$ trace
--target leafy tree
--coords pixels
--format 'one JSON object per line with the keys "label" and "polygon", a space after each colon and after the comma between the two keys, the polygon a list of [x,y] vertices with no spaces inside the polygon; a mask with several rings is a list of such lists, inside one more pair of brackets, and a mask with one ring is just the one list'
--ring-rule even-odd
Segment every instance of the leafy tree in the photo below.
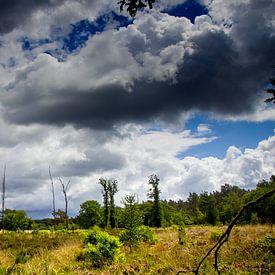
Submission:
{"label": "leafy tree", "polygon": [[24,210],[15,210],[7,209],[3,212],[5,212],[4,219],[5,229],[8,230],[14,231],[19,230],[26,230],[31,228],[32,220],[29,218]]}
{"label": "leafy tree", "polygon": [[267,93],[271,94],[271,97],[266,100],[267,104],[268,103],[270,102],[275,103],[275,65],[273,68],[273,75],[269,80],[269,88],[267,89],[266,90]]}
{"label": "leafy tree", "polygon": [[110,201],[110,224],[111,228],[115,228],[116,226],[115,206],[115,204],[114,195],[118,192],[117,181],[115,180],[109,180],[108,183],[109,203]]}
{"label": "leafy tree", "polygon": [[124,6],[127,6],[127,11],[130,15],[130,16],[134,17],[136,15],[137,11],[146,7],[147,7],[148,5],[151,10],[153,7],[153,3],[155,3],[155,0],[121,0],[117,3],[121,6],[120,7],[121,12],[124,8]]}
{"label": "leafy tree", "polygon": [[68,219],[66,212],[60,209],[58,209],[55,213],[55,225],[58,225],[58,229],[62,229],[64,228],[68,229],[67,225]]}
{"label": "leafy tree", "polygon": [[193,193],[189,193],[189,197],[187,198],[186,205],[187,210],[189,214],[194,215],[195,215],[196,212],[199,207],[199,195],[194,192]]}
{"label": "leafy tree", "polygon": [[80,209],[79,214],[76,218],[76,223],[81,227],[85,229],[87,229],[95,225],[101,225],[101,224],[103,220],[103,210],[98,202],[93,200],[88,200],[80,205]]}
{"label": "leafy tree", "polygon": [[142,218],[142,214],[137,204],[135,195],[126,195],[124,199],[123,198],[124,207],[122,223],[124,228],[127,228],[121,232],[120,236],[120,240],[124,243],[128,245],[129,245],[131,251],[132,247],[136,245],[141,241],[141,237],[140,232],[138,227],[142,225],[143,220]]}
{"label": "leafy tree", "polygon": [[180,225],[184,223],[187,224],[192,224],[192,222],[186,212],[182,210],[177,210],[176,208],[166,201],[161,201],[162,217],[162,226],[166,227],[167,226],[176,225]]}
{"label": "leafy tree", "polygon": [[241,195],[240,197],[237,193],[233,192],[229,192],[227,196],[222,200],[220,202],[218,206],[219,212],[220,221],[224,224],[227,224],[231,222],[231,221],[237,214],[241,208],[243,204],[243,200]]}
{"label": "leafy tree", "polygon": [[142,213],[143,220],[143,224],[146,226],[151,226],[152,224],[152,209],[153,203],[150,201],[145,201],[147,202],[143,202],[137,206],[139,207],[139,208]]}
{"label": "leafy tree", "polygon": [[[266,199],[258,204],[247,211],[246,212],[244,216],[244,221],[249,222],[251,222],[252,213],[256,213],[260,223],[275,223],[275,195],[274,195],[269,198]],[[259,197],[271,190],[275,188],[275,177],[273,174],[268,182],[264,180],[259,182],[256,189],[251,191],[244,196],[244,199],[245,203],[246,203]]]}
{"label": "leafy tree", "polygon": [[124,205],[123,217],[123,221],[122,223],[124,228],[129,229],[137,227],[143,224],[143,220],[142,213],[138,207],[138,204],[137,204],[135,195],[126,195],[123,201]]}
{"label": "leafy tree", "polygon": [[161,227],[162,221],[162,213],[160,201],[160,194],[161,192],[159,188],[159,183],[160,179],[154,174],[153,174],[149,176],[149,185],[151,185],[151,187],[148,193],[148,198],[153,200],[152,211],[152,226],[157,227]]}
{"label": "leafy tree", "polygon": [[103,188],[102,192],[103,198],[104,217],[104,223],[105,227],[108,227],[109,225],[109,219],[110,215],[109,211],[109,200],[108,187],[108,183],[107,179],[101,178],[100,180],[99,178],[99,183]]}
{"label": "leafy tree", "polygon": [[105,227],[111,226],[112,229],[116,226],[115,211],[115,204],[114,195],[118,192],[117,181],[113,179],[109,180],[102,178],[99,180],[99,184],[103,187],[102,194],[103,194],[104,214],[104,223]]}
{"label": "leafy tree", "polygon": [[212,225],[216,225],[216,224],[218,221],[218,211],[216,205],[216,200],[212,194],[209,195],[207,192],[205,192],[200,195],[200,209],[205,216],[205,222]]}

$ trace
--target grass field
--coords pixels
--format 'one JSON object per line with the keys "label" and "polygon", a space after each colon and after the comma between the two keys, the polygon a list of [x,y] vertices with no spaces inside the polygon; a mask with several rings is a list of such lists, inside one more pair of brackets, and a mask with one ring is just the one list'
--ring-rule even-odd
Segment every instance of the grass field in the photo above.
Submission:
{"label": "grass field", "polygon": [[[192,226],[186,228],[186,239],[184,245],[178,245],[178,232],[175,228],[155,229],[158,241],[154,244],[148,244],[144,243],[130,251],[129,247],[122,247],[123,257],[117,262],[102,269],[91,269],[89,263],[76,261],[76,257],[84,248],[81,231],[69,232],[54,232],[44,231],[31,233],[7,232],[0,234],[0,274],[175,274],[180,270],[185,270],[187,274],[193,270],[204,255],[215,242],[222,231],[226,227]],[[269,225],[249,225],[235,227],[228,242],[222,247],[219,259],[219,267],[223,274],[275,274],[275,258],[274,229]],[[214,274],[212,255],[201,268],[201,274]]]}

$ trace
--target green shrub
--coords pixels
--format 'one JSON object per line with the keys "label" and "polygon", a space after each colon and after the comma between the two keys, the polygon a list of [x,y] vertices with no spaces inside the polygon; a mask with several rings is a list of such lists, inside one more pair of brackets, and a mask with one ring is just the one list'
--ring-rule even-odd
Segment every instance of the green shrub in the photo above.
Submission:
{"label": "green shrub", "polygon": [[178,237],[179,241],[178,241],[180,245],[184,245],[184,244],[186,241],[186,232],[184,223],[181,223],[181,224],[178,229]]}
{"label": "green shrub", "polygon": [[138,231],[142,242],[152,243],[150,244],[152,244],[156,242],[157,240],[156,236],[154,232],[150,227],[146,226],[140,226],[139,228],[138,226]]}
{"label": "green shrub", "polygon": [[156,241],[156,237],[153,231],[150,227],[144,226],[141,226],[133,228],[124,230],[120,233],[119,237],[120,241],[127,245],[131,246],[135,246],[139,244],[140,242],[155,243]]}
{"label": "green shrub", "polygon": [[275,254],[275,237],[274,239],[271,235],[267,235],[265,236],[261,239],[259,240],[259,244],[262,249],[266,252],[268,252],[274,254]]}
{"label": "green shrub", "polygon": [[259,219],[257,213],[252,213],[251,216],[251,224],[259,224]]}
{"label": "green shrub", "polygon": [[133,246],[137,246],[140,242],[140,236],[139,232],[137,228],[130,228],[132,229],[128,229],[122,230],[119,236],[120,241],[127,245],[131,247]]}
{"label": "green shrub", "polygon": [[210,240],[216,242],[217,242],[224,232],[222,229],[213,228],[212,230],[211,228],[210,235]]}
{"label": "green shrub", "polygon": [[78,254],[77,260],[84,260],[89,262],[94,267],[99,268],[105,265],[109,265],[118,260],[122,256],[120,250],[121,244],[118,237],[112,236],[106,232],[101,230],[97,227],[93,228],[95,229],[89,231],[84,238],[84,242],[86,246],[85,250],[79,255]]}

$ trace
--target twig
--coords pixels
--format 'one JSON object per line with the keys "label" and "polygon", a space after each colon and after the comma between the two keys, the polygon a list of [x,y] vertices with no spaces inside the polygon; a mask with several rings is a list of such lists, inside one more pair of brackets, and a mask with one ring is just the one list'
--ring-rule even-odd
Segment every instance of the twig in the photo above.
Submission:
{"label": "twig", "polygon": [[[258,204],[258,203],[275,194],[275,189],[274,189],[270,191],[261,196],[257,199],[253,201],[249,202],[245,205],[242,208],[228,226],[226,230],[219,239],[213,247],[209,250],[200,262],[197,267],[192,273],[196,274],[197,275],[199,274],[199,270],[202,264],[209,255],[215,250],[215,262],[214,264],[215,270],[219,275],[220,273],[218,266],[218,254],[220,249],[223,245],[224,243],[228,241],[231,232],[233,228],[243,213],[243,212],[249,208]],[[186,271],[180,271],[176,274],[186,273]]]}

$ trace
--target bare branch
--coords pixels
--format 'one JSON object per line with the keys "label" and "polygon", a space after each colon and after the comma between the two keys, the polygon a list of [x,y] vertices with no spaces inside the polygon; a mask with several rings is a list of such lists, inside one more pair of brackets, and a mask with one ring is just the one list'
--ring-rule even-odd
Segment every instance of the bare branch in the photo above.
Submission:
{"label": "bare branch", "polygon": [[[275,189],[274,189],[270,191],[261,196],[257,199],[253,201],[249,202],[245,205],[242,208],[228,226],[226,230],[215,244],[206,254],[200,262],[197,267],[192,273],[197,274],[199,274],[199,271],[202,264],[209,255],[215,250],[215,261],[214,266],[217,273],[220,274],[220,272],[218,266],[218,255],[219,251],[224,243],[228,241],[231,232],[233,228],[236,224],[239,219],[242,215],[244,211],[251,207],[256,205],[267,198],[275,194]],[[176,274],[186,273],[186,271],[180,271]]]}
{"label": "bare branch", "polygon": [[51,182],[52,190],[52,195],[53,203],[52,201],[53,207],[53,213],[54,219],[55,221],[56,215],[55,200],[55,196],[54,185],[51,172],[50,165],[49,168],[49,174]]}
{"label": "bare branch", "polygon": [[5,204],[5,200],[6,184],[6,165],[4,165],[4,170],[2,182],[2,205],[1,216],[2,228],[4,231],[4,218]]}
{"label": "bare branch", "polygon": [[65,206],[66,222],[66,227],[68,230],[68,205],[67,190],[70,183],[70,179],[65,186],[61,178],[59,178],[60,184],[61,182],[62,189],[64,196],[65,202]]}

